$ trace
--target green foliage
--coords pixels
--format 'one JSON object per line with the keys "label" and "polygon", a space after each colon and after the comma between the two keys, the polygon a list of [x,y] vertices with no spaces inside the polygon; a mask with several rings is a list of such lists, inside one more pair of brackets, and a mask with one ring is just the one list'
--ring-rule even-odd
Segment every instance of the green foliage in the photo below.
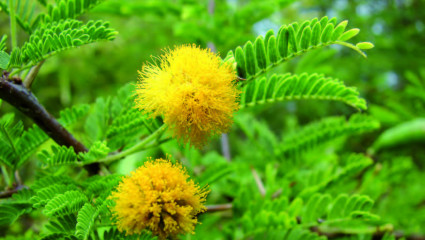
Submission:
{"label": "green foliage", "polygon": [[288,159],[296,159],[302,154],[307,152],[320,145],[340,137],[358,134],[378,129],[379,127],[379,122],[369,116],[361,114],[354,114],[347,120],[343,117],[328,117],[318,122],[312,123],[295,132],[286,135],[281,144],[281,148],[277,151],[277,155],[282,155]]}
{"label": "green foliage", "polygon": [[86,203],[81,209],[78,213],[76,228],[76,236],[80,239],[84,239],[84,240],[88,239],[89,235],[91,231],[94,226],[96,219],[99,213],[98,210],[89,203]]}
{"label": "green foliage", "polygon": [[[15,6],[14,10],[16,14],[15,15],[17,23],[18,23],[23,30],[29,33],[31,33],[32,29],[34,29],[40,21],[42,17],[41,15],[37,15],[36,12],[36,5],[37,5],[35,1],[27,0],[18,0],[14,1]],[[10,9],[8,3],[10,1],[0,1],[0,9],[4,11],[6,13],[10,15]]]}
{"label": "green foliage", "polygon": [[373,152],[378,151],[381,149],[399,145],[404,144],[408,144],[414,142],[422,142],[425,138],[425,119],[420,118],[407,122],[405,122],[394,127],[389,129],[382,133],[372,146],[371,151]]}
{"label": "green foliage", "polygon": [[46,22],[53,22],[63,20],[61,19],[76,18],[83,14],[92,8],[103,2],[103,0],[61,0],[56,2],[56,4],[47,4],[48,14],[45,15],[43,20]]}
{"label": "green foliage", "polygon": [[74,233],[75,232],[76,224],[77,224],[74,214],[69,214],[71,215],[66,215],[59,217],[54,220],[49,221],[45,226],[51,233],[56,234],[64,233],[70,235]]}
{"label": "green foliage", "polygon": [[82,207],[88,200],[84,194],[79,191],[68,191],[63,194],[58,194],[47,203],[43,212],[47,216],[51,217],[52,216],[62,216],[79,211]]}
{"label": "green foliage", "polygon": [[355,195],[349,196],[345,194],[342,194],[333,199],[330,195],[324,194],[314,194],[307,202],[301,215],[301,224],[311,226],[313,225],[326,224],[330,225],[335,224],[340,224],[345,221],[348,222],[352,219],[361,219],[366,221],[379,220],[379,217],[369,212],[373,205],[374,201],[367,196]]}
{"label": "green foliage", "polygon": [[0,225],[8,225],[12,223],[17,220],[19,216],[23,214],[22,210],[18,208],[16,208],[12,205],[9,205],[5,204],[0,206],[0,211],[1,215],[0,220]]}
{"label": "green foliage", "polygon": [[[25,131],[24,132],[22,122],[19,122],[13,125],[13,114],[2,118],[0,121],[1,126],[0,137],[3,141],[0,142],[1,149],[0,150],[0,160],[9,167],[18,168],[24,164],[37,149],[39,147],[49,139],[46,133],[37,126],[35,125],[31,128]],[[60,112],[61,118],[57,120],[64,126],[67,127],[73,125],[88,113],[88,105],[78,105]],[[66,159],[49,159],[48,153],[44,149],[42,156],[43,160],[50,162],[50,164],[55,164],[61,161],[71,162],[73,157],[71,151],[68,151],[71,155],[59,156],[56,158],[68,158]],[[58,148],[54,146],[54,151],[58,153]],[[61,151],[66,151],[63,147]],[[95,153],[91,153],[92,156]]]}
{"label": "green foliage", "polygon": [[38,159],[48,166],[65,165],[76,165],[77,163],[77,155],[72,147],[68,148],[64,146],[60,147],[53,146],[52,148],[52,152],[51,154],[45,150],[44,150],[38,154]]}
{"label": "green foliage", "polygon": [[18,147],[17,142],[18,142],[18,138],[22,133],[23,129],[23,125],[20,120],[17,124],[13,124],[13,115],[10,117],[3,117],[0,121],[0,149],[1,147],[0,154],[0,162],[12,168],[19,164],[20,158],[18,151]]}
{"label": "green foliage", "polygon": [[48,185],[45,187],[37,191],[35,195],[31,198],[31,202],[34,204],[34,208],[39,208],[46,205],[49,201],[59,194],[63,194],[69,191],[73,190],[77,190],[77,186],[70,184],[54,184],[52,185]]}
{"label": "green foliage", "polygon": [[302,100],[325,100],[340,101],[359,109],[366,109],[366,104],[365,100],[359,97],[358,91],[354,88],[345,86],[341,81],[331,78],[327,78],[322,75],[314,74],[310,75],[306,73],[299,75],[292,75],[288,73],[284,75],[273,75],[268,79],[264,77],[256,81],[252,81],[245,85],[241,97],[241,108],[267,103],[272,103],[281,101]]}
{"label": "green foliage", "polygon": [[102,40],[113,40],[117,33],[113,29],[109,28],[109,23],[102,21],[90,21],[85,25],[81,21],[68,19],[69,20],[62,20],[57,22],[47,23],[41,26],[31,34],[29,41],[24,44],[21,49],[16,48],[12,52],[10,57],[9,68],[13,67],[18,68],[22,66],[25,68],[35,65],[39,62],[62,51],[72,48]]}
{"label": "green foliage", "polygon": [[295,57],[303,54],[311,50],[328,46],[334,44],[339,44],[354,49],[362,55],[367,57],[360,49],[370,49],[374,45],[370,43],[360,43],[356,46],[346,42],[358,33],[358,29],[353,31],[353,29],[344,32],[348,21],[344,21],[336,25],[336,18],[328,19],[328,17],[323,17],[320,21],[316,18],[310,21],[305,21],[300,25],[297,23],[282,26],[276,35],[271,29],[266,35],[267,38],[260,36],[256,39],[254,45],[250,40],[242,47],[236,48],[234,56],[237,64],[237,72],[240,77],[249,80],[257,77],[268,71],[272,68]]}

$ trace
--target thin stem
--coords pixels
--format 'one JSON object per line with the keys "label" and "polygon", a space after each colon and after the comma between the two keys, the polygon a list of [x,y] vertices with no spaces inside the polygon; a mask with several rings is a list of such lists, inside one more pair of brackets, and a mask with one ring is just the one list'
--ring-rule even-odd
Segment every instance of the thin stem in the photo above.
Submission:
{"label": "thin stem", "polygon": [[14,5],[15,0],[9,0],[9,10],[10,22],[11,40],[12,49],[16,48],[17,46],[17,40],[16,25],[15,8],[15,3]]}
{"label": "thin stem", "polygon": [[1,192],[0,193],[0,199],[7,198],[11,197],[13,194],[18,192],[19,190],[19,188],[15,188],[15,189],[8,190]]}
{"label": "thin stem", "polygon": [[228,203],[226,204],[209,205],[206,206],[206,209],[207,207],[206,213],[218,212],[219,211],[224,211],[232,209],[233,206],[232,203]]}
{"label": "thin stem", "polygon": [[97,161],[98,162],[110,162],[118,160],[132,154],[142,150],[145,146],[154,140],[161,135],[166,128],[166,125],[164,124],[154,132],[139,143],[128,149],[122,152],[112,155],[106,157]]}
{"label": "thin stem", "polygon": [[100,168],[102,173],[105,175],[111,175],[111,173],[110,172],[104,164],[100,164]]}
{"label": "thin stem", "polygon": [[257,172],[254,168],[254,167],[251,166],[251,171],[256,183],[260,193],[262,197],[264,197],[266,193],[266,190],[262,181],[261,180],[261,179]]}
{"label": "thin stem", "polygon": [[30,89],[32,84],[34,80],[38,74],[39,71],[41,67],[45,61],[46,60],[42,60],[35,66],[31,69],[29,73],[26,77],[23,83],[24,86],[28,89]]}
{"label": "thin stem", "polygon": [[366,54],[357,47],[354,45],[353,44],[341,41],[336,41],[333,43],[337,44],[350,48],[356,51],[357,52],[365,58],[367,58]]}
{"label": "thin stem", "polygon": [[227,133],[223,133],[221,136],[221,141],[222,153],[224,157],[225,157],[228,162],[231,162],[231,156],[230,149],[229,138]]}
{"label": "thin stem", "polygon": [[4,164],[1,165],[2,173],[2,174],[4,178],[5,182],[8,187],[10,187],[11,183],[10,185],[10,180],[7,168]]}
{"label": "thin stem", "polygon": [[22,185],[22,181],[18,170],[15,170],[14,175],[17,185],[20,186]]}

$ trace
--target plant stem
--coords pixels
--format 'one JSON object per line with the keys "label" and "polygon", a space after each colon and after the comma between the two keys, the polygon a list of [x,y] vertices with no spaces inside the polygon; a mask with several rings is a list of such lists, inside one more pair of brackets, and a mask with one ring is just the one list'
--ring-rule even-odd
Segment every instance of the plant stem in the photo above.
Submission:
{"label": "plant stem", "polygon": [[30,89],[33,82],[33,81],[37,75],[42,65],[45,61],[46,60],[41,60],[37,65],[32,68],[27,76],[26,76],[24,81],[23,84],[27,89]]}
{"label": "plant stem", "polygon": [[9,0],[9,9],[10,23],[11,41],[12,49],[16,48],[17,46],[17,40],[16,25],[15,8],[15,3],[14,5],[15,0]]}
{"label": "plant stem", "polygon": [[11,185],[10,180],[7,168],[6,167],[3,163],[1,166],[2,172],[2,174],[4,178],[6,184],[9,188]]}
{"label": "plant stem", "polygon": [[209,205],[204,206],[207,208],[206,213],[209,213],[221,211],[226,211],[232,209],[233,206],[232,203],[228,203],[226,204]]}
{"label": "plant stem", "polygon": [[137,152],[141,150],[148,144],[162,134],[165,129],[166,129],[166,125],[164,124],[154,132],[139,143],[128,149],[122,152],[112,155],[106,157],[95,162],[110,162],[115,161]]}

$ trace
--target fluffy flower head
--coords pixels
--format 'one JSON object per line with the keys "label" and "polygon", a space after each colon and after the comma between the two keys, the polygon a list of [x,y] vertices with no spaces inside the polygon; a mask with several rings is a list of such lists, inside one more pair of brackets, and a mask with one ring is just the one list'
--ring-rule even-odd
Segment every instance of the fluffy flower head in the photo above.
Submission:
{"label": "fluffy flower head", "polygon": [[223,63],[219,57],[208,49],[201,49],[193,45],[184,45],[166,52],[159,58],[160,62],[158,65],[145,65],[139,73],[140,79],[137,90],[136,104],[138,108],[155,116],[163,116],[165,122],[169,127],[175,137],[185,143],[189,143],[197,147],[201,147],[209,137],[226,132],[231,125],[233,112],[238,109],[237,99],[240,94],[234,83],[235,74],[230,64]]}
{"label": "fluffy flower head", "polygon": [[131,173],[131,176],[124,178],[111,197],[115,203],[112,209],[116,222],[118,230],[124,231],[128,234],[136,234],[140,233],[147,228],[151,230],[153,234],[157,235],[162,239],[179,234],[189,233],[193,233],[197,220],[196,215],[206,210],[203,204],[207,195],[208,191],[197,186],[192,180],[188,180],[189,177],[183,167],[179,163],[173,164],[167,159],[160,159],[154,160],[150,159],[141,167]]}

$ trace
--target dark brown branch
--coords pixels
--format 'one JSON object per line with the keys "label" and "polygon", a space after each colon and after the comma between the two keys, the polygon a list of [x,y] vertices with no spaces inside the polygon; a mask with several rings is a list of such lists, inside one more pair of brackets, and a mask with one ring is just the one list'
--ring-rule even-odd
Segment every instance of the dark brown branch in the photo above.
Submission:
{"label": "dark brown branch", "polygon": [[27,187],[23,185],[19,185],[13,188],[14,189],[9,189],[2,192],[0,192],[0,199],[4,198],[8,198],[12,196],[12,195],[16,193],[20,190],[24,188],[28,188]]}
{"label": "dark brown branch", "polygon": [[8,198],[12,196],[13,194],[18,192],[18,189],[14,189],[12,190],[8,190],[1,192],[0,193],[0,199],[4,198]]}
{"label": "dark brown branch", "polygon": [[[83,152],[87,152],[88,150],[82,143],[75,139],[73,135],[69,132],[51,115],[47,111],[39,102],[36,98],[28,89],[24,87],[20,79],[14,79],[10,82],[4,74],[0,79],[0,98],[4,100],[15,107],[24,114],[31,119],[50,137],[57,143],[69,147],[73,146],[75,153]],[[98,164],[85,165],[90,174],[96,174],[99,170]]]}

